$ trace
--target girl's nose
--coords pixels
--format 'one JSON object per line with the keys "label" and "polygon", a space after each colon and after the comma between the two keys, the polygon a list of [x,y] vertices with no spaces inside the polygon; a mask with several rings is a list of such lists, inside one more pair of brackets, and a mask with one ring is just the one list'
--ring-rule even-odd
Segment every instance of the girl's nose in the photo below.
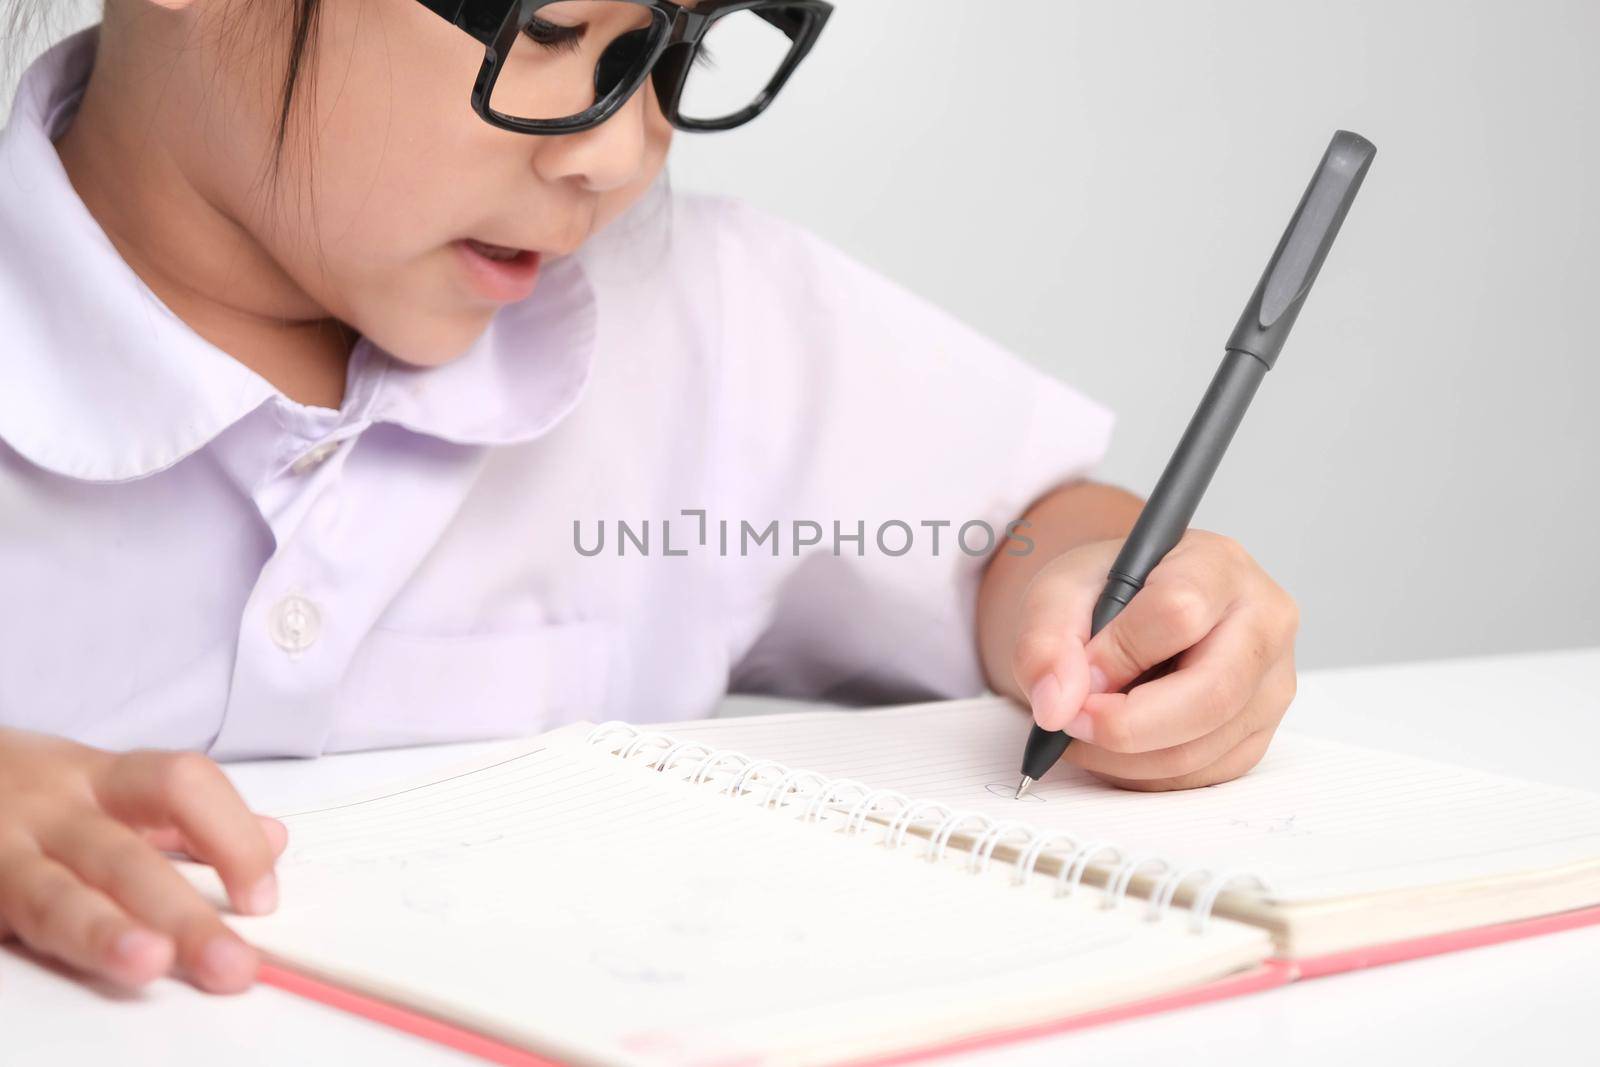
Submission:
{"label": "girl's nose", "polygon": [[636,179],[647,158],[650,97],[649,87],[645,86],[633,94],[625,105],[599,126],[579,133],[549,137],[528,138],[535,144],[534,167],[542,178],[550,182],[576,179],[590,192],[603,193],[627,186]]}

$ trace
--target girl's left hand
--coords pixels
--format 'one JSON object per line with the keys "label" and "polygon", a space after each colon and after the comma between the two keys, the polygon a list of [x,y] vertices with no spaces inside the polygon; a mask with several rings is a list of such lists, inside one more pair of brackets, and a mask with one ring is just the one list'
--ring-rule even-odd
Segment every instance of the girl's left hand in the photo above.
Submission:
{"label": "girl's left hand", "polygon": [[1024,592],[1012,667],[1020,692],[1027,695],[1038,725],[1076,737],[1063,759],[1121,787],[1143,790],[1182,789],[1228,781],[1248,771],[1262,758],[1296,691],[1293,645],[1299,622],[1297,605],[1234,540],[1192,529],[1151,573],[1143,588],[1112,622],[1090,640],[1091,612],[1122,542],[1098,542],[1070,550],[1040,569]]}

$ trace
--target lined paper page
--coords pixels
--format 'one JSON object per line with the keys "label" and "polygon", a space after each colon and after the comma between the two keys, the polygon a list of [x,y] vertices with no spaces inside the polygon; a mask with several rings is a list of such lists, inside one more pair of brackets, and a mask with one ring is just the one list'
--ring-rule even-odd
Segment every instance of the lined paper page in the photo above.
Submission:
{"label": "lined paper page", "polygon": [[1024,710],[1004,700],[980,699],[873,711],[812,712],[651,726],[665,733],[972,810],[1123,846],[1128,854],[1154,853],[1185,865],[1246,870],[1266,876],[1279,899],[1336,896],[1492,876],[1600,859],[1600,796],[1530,783],[1280,731],[1263,763],[1240,780],[1198,790],[1150,794],[1118,790],[1062,763],[1022,801],[1013,800],[1020,757],[1031,721]]}
{"label": "lined paper page", "polygon": [[[1268,952],[1260,932],[1225,921],[1199,937],[1178,920],[1145,924],[1132,904],[1116,913],[1098,910],[1086,895],[1065,900],[960,870],[793,819],[638,767],[575,740],[566,730],[474,769],[285,815],[292,843],[279,864],[283,904],[275,916],[228,918],[246,938],[292,964],[567,1058],[672,1063],[763,1051],[763,1062],[781,1062],[774,1050],[851,1053],[924,1043],[941,1032],[1061,1015],[1117,996],[1227,971]],[[185,868],[199,882],[210,872]]]}

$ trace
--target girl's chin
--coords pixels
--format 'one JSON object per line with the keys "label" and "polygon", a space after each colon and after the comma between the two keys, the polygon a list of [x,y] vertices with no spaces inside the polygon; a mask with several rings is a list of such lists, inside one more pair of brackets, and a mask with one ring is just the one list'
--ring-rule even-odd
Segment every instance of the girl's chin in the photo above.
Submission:
{"label": "girl's chin", "polygon": [[373,332],[365,335],[367,341],[388,359],[399,365],[417,370],[427,370],[451,364],[468,354],[485,334],[501,305],[477,300],[470,302],[457,302],[451,307],[389,309],[374,325]]}

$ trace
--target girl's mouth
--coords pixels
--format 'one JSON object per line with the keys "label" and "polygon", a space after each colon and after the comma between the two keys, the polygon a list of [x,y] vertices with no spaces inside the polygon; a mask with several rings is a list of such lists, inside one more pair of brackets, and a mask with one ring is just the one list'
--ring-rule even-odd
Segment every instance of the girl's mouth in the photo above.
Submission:
{"label": "girl's mouth", "polygon": [[468,238],[453,242],[469,278],[478,293],[492,302],[516,302],[527,298],[533,291],[537,281],[541,258],[539,252],[496,245]]}

